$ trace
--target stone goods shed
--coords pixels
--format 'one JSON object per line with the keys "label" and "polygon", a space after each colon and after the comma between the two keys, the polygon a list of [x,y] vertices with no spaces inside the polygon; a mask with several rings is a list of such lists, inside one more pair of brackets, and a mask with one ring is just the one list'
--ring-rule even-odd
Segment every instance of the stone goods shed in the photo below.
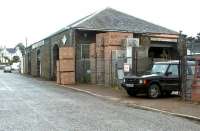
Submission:
{"label": "stone goods shed", "polygon": [[[141,58],[141,61],[138,62],[138,70],[142,71],[143,70],[149,68],[149,62],[145,64],[145,62],[154,60],[158,60],[164,57],[163,53],[167,54],[166,59],[177,59],[177,43],[178,33],[169,29],[162,27],[140,19],[110,8],[107,8],[101,11],[96,12],[77,21],[67,26],[53,34],[27,47],[25,56],[25,65],[24,72],[33,76],[40,77],[50,80],[54,80],[58,79],[58,74],[59,68],[57,67],[59,64],[57,60],[64,61],[63,52],[67,55],[67,51],[61,51],[65,47],[70,47],[73,49],[68,53],[72,53],[75,55],[71,59],[75,60],[70,65],[75,67],[70,69],[75,73],[67,77],[74,77],[75,79],[74,83],[83,83],[104,84],[108,85],[110,83],[113,72],[115,72],[112,67],[114,54],[113,52],[116,50],[124,50],[124,40],[127,38],[138,38],[140,46],[137,54],[137,58]],[[69,66],[69,61],[64,63],[60,63],[63,65]],[[132,55],[129,57],[133,59]]]}

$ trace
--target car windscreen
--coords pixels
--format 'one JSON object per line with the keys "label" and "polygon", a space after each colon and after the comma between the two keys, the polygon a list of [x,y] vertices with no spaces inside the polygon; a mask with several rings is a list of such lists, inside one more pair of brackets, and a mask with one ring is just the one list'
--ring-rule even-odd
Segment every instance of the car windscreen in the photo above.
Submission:
{"label": "car windscreen", "polygon": [[168,64],[154,64],[151,71],[152,74],[164,74],[166,71],[168,67]]}

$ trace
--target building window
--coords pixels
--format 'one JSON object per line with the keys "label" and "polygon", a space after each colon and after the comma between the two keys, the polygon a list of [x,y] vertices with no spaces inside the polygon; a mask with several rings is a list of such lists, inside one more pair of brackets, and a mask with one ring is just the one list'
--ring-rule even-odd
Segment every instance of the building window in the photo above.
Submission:
{"label": "building window", "polygon": [[89,59],[89,48],[90,44],[81,44],[81,59]]}

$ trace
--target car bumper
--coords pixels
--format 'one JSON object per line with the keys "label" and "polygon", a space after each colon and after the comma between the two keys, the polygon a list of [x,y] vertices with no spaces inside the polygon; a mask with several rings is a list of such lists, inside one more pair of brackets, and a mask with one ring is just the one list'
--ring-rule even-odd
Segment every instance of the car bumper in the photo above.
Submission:
{"label": "car bumper", "polygon": [[11,70],[4,70],[4,72],[11,72]]}
{"label": "car bumper", "polygon": [[134,91],[141,92],[146,92],[147,90],[147,86],[146,86],[143,84],[133,84],[133,86],[129,85],[131,84],[122,83],[121,85],[125,90],[129,90],[130,89]]}

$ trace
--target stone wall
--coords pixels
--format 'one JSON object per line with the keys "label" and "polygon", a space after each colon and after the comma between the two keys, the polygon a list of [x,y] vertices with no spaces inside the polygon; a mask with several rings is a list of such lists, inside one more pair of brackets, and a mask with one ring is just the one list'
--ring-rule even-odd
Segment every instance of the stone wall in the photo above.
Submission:
{"label": "stone wall", "polygon": [[[55,64],[56,60],[55,61],[53,56],[55,52],[54,53],[53,49],[56,44],[59,48],[66,46],[71,46],[73,45],[72,40],[72,30],[67,30],[65,31],[64,31],[60,33],[56,34],[49,38],[50,42],[49,40],[49,47],[50,45],[49,51],[50,49],[49,57],[50,55],[50,79],[54,79],[55,75],[54,77],[55,74],[53,73],[57,71],[55,71],[56,69],[57,68],[53,66],[57,65]],[[66,40],[65,42],[63,41]]]}
{"label": "stone wall", "polygon": [[51,65],[50,60],[50,55],[51,57],[50,52],[51,54],[50,49],[50,45],[49,44],[45,44],[45,45],[41,47],[41,77],[45,79],[50,80],[50,75],[51,71],[50,68],[51,66],[50,63]]}
{"label": "stone wall", "polygon": [[37,76],[37,53],[36,49],[35,49],[31,51],[31,75],[35,77]]}

